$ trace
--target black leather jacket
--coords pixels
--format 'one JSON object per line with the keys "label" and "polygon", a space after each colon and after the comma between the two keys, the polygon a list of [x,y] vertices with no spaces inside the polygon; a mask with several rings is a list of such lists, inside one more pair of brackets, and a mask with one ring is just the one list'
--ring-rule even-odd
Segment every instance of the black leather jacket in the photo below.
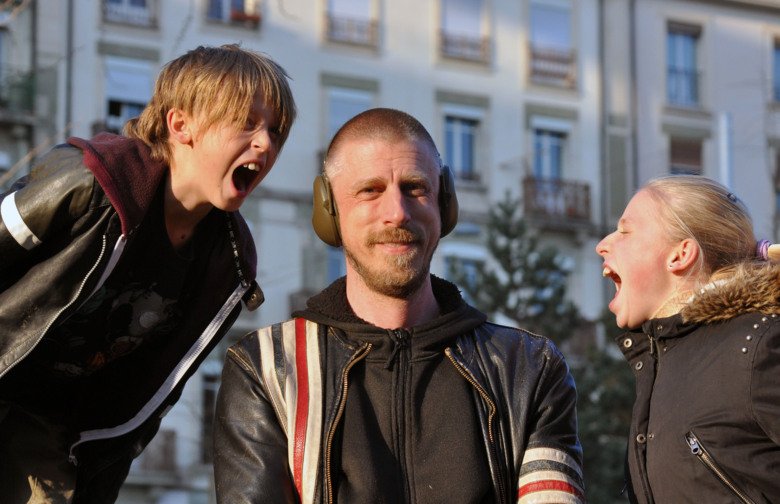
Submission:
{"label": "black leather jacket", "polygon": [[[51,327],[64,320],[102,284],[139,226],[159,184],[163,182],[167,168],[149,158],[148,149],[140,142],[104,133],[89,142],[77,138],[55,148],[37,162],[30,174],[17,182],[8,193],[0,195],[0,357],[0,379],[31,352]],[[134,457],[138,455],[158,429],[161,417],[179,397],[185,382],[238,316],[242,297],[255,308],[263,297],[255,283],[241,286],[226,222],[222,236],[215,236],[208,278],[203,278],[204,294],[195,301],[183,318],[186,322],[171,339],[178,342],[138,372],[134,395],[123,396],[122,412],[127,421],[119,425],[106,425],[105,429],[82,432],[71,448],[71,460],[79,466],[79,498],[113,502]],[[245,277],[251,280],[255,274],[255,255],[254,244],[243,220],[238,214],[226,215],[235,231]]]}
{"label": "black leather jacket", "polygon": [[[333,503],[332,461],[335,449],[332,443],[340,422],[350,386],[350,369],[371,352],[371,343],[355,343],[355,338],[345,338],[342,330],[300,318],[250,333],[229,349],[217,404],[215,435],[215,478],[218,503]],[[536,493],[534,502],[584,502],[581,472],[581,451],[576,432],[576,391],[563,356],[548,339],[512,328],[484,322],[468,333],[456,335],[445,353],[451,364],[472,387],[497,503],[517,502],[520,496],[547,488],[560,490]],[[308,404],[308,420],[300,406]],[[305,365],[307,376],[301,377],[301,367]],[[302,389],[308,396],[301,402]],[[307,448],[295,448],[304,442]]]}
{"label": "black leather jacket", "polygon": [[637,503],[717,502],[780,503],[780,318],[780,265],[764,267],[729,282],[714,285],[704,290],[679,315],[647,321],[640,329],[619,337],[617,341],[636,375],[636,400],[633,411],[627,459],[631,482],[629,486],[631,501]]}

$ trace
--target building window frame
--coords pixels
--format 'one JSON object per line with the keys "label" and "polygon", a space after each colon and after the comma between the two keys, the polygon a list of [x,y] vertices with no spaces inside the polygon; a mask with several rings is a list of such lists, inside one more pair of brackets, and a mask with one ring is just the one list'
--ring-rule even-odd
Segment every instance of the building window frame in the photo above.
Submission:
{"label": "building window frame", "polygon": [[[529,4],[528,50],[529,72],[529,81],[534,84],[559,87],[571,89],[575,88],[577,83],[577,53],[574,42],[574,6],[570,0],[532,0]],[[550,36],[550,32],[542,32],[541,29],[556,17],[555,13],[561,22],[565,16],[565,26],[558,26],[557,36]],[[540,18],[545,12],[549,15],[547,22]]]}
{"label": "building window frame", "polygon": [[704,171],[703,158],[703,139],[690,137],[669,136],[669,173],[675,175],[702,175]]}
{"label": "building window frame", "polygon": [[700,63],[701,57],[700,53],[702,30],[700,26],[675,22],[669,22],[667,27],[666,40],[666,93],[667,101],[670,105],[688,108],[697,108],[701,107],[702,74]]}
{"label": "building window frame", "polygon": [[102,6],[103,14],[103,20],[106,22],[123,24],[151,28],[157,28],[157,18],[156,14],[158,7],[158,0],[103,0]]}
{"label": "building window frame", "polygon": [[[487,64],[491,59],[490,40],[490,22],[488,10],[488,2],[484,0],[439,0],[439,7],[440,12],[439,21],[439,47],[440,55],[444,58]],[[464,24],[473,25],[468,27]],[[469,6],[469,2],[474,4]]]}
{"label": "building window frame", "polygon": [[[376,0],[328,0],[326,4],[325,21],[325,34],[327,41],[371,48],[377,48],[379,44],[379,11]],[[357,2],[362,2],[358,7]]]}
{"label": "building window frame", "polygon": [[450,167],[456,180],[465,182],[480,183],[484,174],[481,168],[483,164],[483,145],[485,118],[486,113],[480,107],[456,104],[442,104],[443,152],[443,162]]}

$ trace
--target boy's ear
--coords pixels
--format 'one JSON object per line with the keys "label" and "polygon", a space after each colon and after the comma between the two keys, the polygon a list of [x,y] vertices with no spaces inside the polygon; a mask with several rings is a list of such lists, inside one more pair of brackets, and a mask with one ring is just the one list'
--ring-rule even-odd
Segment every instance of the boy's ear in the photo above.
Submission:
{"label": "boy's ear", "polygon": [[669,256],[668,265],[670,271],[675,272],[684,272],[695,266],[700,253],[700,249],[698,244],[694,239],[687,238],[682,240],[675,246]]}
{"label": "boy's ear", "polygon": [[166,113],[166,120],[170,138],[178,142],[185,144],[189,144],[192,140],[191,123],[189,115],[180,109],[172,108]]}

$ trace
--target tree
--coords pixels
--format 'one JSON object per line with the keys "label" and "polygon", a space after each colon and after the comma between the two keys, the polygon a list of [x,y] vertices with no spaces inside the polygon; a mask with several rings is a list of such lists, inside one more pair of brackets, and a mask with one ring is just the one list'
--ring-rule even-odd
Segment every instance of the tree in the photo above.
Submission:
{"label": "tree", "polygon": [[547,336],[560,344],[569,337],[580,320],[576,306],[566,298],[566,282],[570,268],[567,260],[554,247],[546,246],[540,249],[536,236],[529,233],[526,223],[518,214],[519,203],[508,194],[491,210],[487,227],[487,248],[497,268],[485,267],[469,275],[461,262],[453,261],[450,266],[452,276],[463,290],[469,300],[484,312],[491,314],[501,314],[515,321],[527,330]]}
{"label": "tree", "polygon": [[[486,246],[492,259],[488,266],[470,269],[463,262],[451,261],[449,273],[470,301],[481,310],[492,315],[501,314],[512,320],[520,327],[551,338],[559,346],[588,321],[582,319],[577,308],[566,296],[566,281],[571,269],[565,258],[552,246],[540,247],[537,237],[531,233],[519,213],[520,203],[508,195],[491,210],[488,221]],[[591,344],[582,355],[569,355],[569,360],[578,390],[578,407],[579,437],[583,446],[586,493],[589,502],[601,504],[627,502],[627,495],[623,493],[625,449],[633,397],[633,378],[626,362]],[[610,336],[618,331],[611,314],[606,311],[599,321]]]}

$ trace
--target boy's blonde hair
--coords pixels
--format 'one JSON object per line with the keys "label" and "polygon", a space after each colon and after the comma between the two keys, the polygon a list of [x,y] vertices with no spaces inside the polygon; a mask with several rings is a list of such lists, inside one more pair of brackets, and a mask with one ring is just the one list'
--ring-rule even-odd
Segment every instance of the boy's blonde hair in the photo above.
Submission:
{"label": "boy's blonde hair", "polygon": [[129,120],[123,129],[126,136],[139,139],[151,147],[152,158],[169,163],[171,155],[166,118],[167,111],[175,107],[189,114],[200,115],[201,127],[206,129],[225,120],[240,128],[246,123],[253,102],[258,91],[264,96],[267,105],[275,110],[279,139],[279,148],[283,147],[296,116],[296,108],[286,73],[283,68],[266,55],[241,48],[237,43],[216,47],[198,47],[171,61],[164,66],[157,79],[153,96],[139,117]]}
{"label": "boy's blonde hair", "polygon": [[754,234],[752,220],[746,207],[733,193],[717,182],[702,176],[672,175],[651,180],[643,188],[659,205],[660,211],[667,226],[670,238],[676,242],[690,237],[698,243],[700,250],[698,261],[698,268],[693,268],[705,282],[716,275],[724,274],[738,264],[756,259],[756,239]]}

